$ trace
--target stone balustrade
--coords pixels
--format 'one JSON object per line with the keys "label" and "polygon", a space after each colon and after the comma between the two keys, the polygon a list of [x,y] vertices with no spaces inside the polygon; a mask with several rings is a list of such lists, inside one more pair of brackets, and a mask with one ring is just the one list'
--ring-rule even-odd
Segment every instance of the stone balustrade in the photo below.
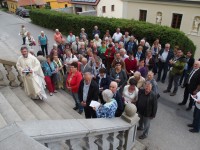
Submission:
{"label": "stone balustrade", "polygon": [[105,119],[106,118],[92,119],[80,119],[58,120],[46,120],[36,121],[20,122],[16,124],[20,127],[25,134],[51,149],[52,150],[59,150],[64,148],[71,150],[117,150],[115,149],[124,150],[130,150],[134,147],[137,128],[137,123],[139,119],[138,115],[136,113],[136,109],[135,105],[131,104],[125,110],[125,111],[121,118]]}
{"label": "stone balustrade", "polygon": [[[12,59],[14,60],[7,58],[0,58],[0,64],[2,64],[5,69],[7,73],[6,76],[9,82],[9,85],[12,87],[23,86],[23,83],[20,75],[18,71],[17,72],[16,64],[16,60]],[[3,71],[1,69],[0,72],[0,86],[6,86],[5,80],[3,75]],[[15,74],[15,70],[17,73],[17,74],[16,76]],[[18,83],[19,80],[19,85]],[[18,82],[17,80],[18,78]],[[16,77],[17,76],[17,79]]]}

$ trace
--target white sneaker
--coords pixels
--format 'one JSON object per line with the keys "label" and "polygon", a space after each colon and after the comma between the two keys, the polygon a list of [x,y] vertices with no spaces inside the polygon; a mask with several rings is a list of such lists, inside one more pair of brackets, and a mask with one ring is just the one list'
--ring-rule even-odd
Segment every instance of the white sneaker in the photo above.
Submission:
{"label": "white sneaker", "polygon": [[53,96],[53,93],[50,93],[50,96]]}
{"label": "white sneaker", "polygon": [[59,91],[55,90],[54,89],[54,93],[57,93]]}

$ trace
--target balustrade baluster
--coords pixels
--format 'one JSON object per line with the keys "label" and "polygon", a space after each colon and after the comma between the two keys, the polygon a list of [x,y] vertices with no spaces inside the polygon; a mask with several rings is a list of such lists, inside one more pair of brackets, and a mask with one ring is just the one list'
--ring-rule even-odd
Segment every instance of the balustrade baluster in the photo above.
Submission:
{"label": "balustrade baluster", "polygon": [[4,80],[3,72],[0,70],[0,86],[6,86],[6,84]]}
{"label": "balustrade baluster", "polygon": [[15,68],[18,74],[17,77],[18,81],[19,79],[20,85],[22,88],[24,86],[21,75],[20,76],[19,70],[18,72],[16,65]]}
{"label": "balustrade baluster", "polygon": [[12,66],[10,65],[3,64],[3,67],[4,65],[6,72],[7,70],[7,75],[6,75],[8,80],[10,81],[9,85],[13,87],[17,87],[18,85],[16,82],[16,78],[13,72],[12,71]]}
{"label": "balustrade baluster", "polygon": [[125,137],[124,134],[125,136],[125,131],[119,131],[119,133],[117,137],[119,140],[119,144],[118,148],[119,150],[123,150],[124,148],[125,141]]}
{"label": "balustrade baluster", "polygon": [[62,148],[62,144],[59,142],[49,142],[51,143],[47,143],[48,148],[52,150],[61,150]]}
{"label": "balustrade baluster", "polygon": [[116,150],[119,144],[119,139],[117,137],[119,133],[117,132],[113,132],[115,133],[110,133],[109,135],[109,139],[108,139],[110,142],[110,150]]}
{"label": "balustrade baluster", "polygon": [[81,139],[70,139],[72,140],[67,140],[66,143],[69,148],[69,150],[82,150],[81,143]]}

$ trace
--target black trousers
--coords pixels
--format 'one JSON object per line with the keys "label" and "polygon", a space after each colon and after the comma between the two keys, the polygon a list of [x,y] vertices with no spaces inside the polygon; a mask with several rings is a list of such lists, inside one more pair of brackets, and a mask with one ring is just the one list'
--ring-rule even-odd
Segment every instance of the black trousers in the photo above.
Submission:
{"label": "black trousers", "polygon": [[182,103],[185,104],[187,103],[189,96],[190,98],[189,106],[187,107],[192,108],[192,107],[194,103],[194,101],[193,98],[189,95],[193,93],[189,93],[188,86],[188,84],[186,84],[184,92],[184,95]]}
{"label": "black trousers", "polygon": [[26,37],[21,38],[23,39],[23,45],[25,45]]}
{"label": "black trousers", "polygon": [[195,107],[193,115],[193,125],[195,130],[198,131],[200,130],[200,109],[198,109],[195,105]]}
{"label": "black trousers", "polygon": [[86,106],[85,108],[84,106],[85,117],[86,119],[97,118],[96,114],[96,110],[95,112],[92,107],[88,106]]}
{"label": "black trousers", "polygon": [[[161,79],[163,81],[165,81],[167,75],[168,69],[168,67],[165,62],[159,62],[158,65],[158,80],[160,80]],[[162,79],[161,78],[162,70],[163,72]]]}
{"label": "black trousers", "polygon": [[43,53],[43,55],[44,57],[46,53],[46,57],[48,55],[47,44],[45,45],[41,45],[41,49]]}

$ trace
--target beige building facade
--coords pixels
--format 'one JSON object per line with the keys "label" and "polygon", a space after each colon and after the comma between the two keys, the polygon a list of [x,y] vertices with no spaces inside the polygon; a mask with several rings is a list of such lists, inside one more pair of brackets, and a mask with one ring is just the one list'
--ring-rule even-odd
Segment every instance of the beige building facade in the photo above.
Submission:
{"label": "beige building facade", "polygon": [[197,48],[195,54],[195,58],[198,59],[200,58],[200,1],[193,2],[189,1],[185,2],[169,1],[153,1],[133,0],[123,0],[123,13],[122,18],[141,20],[155,24],[158,24],[175,28],[180,29],[180,31],[182,31],[193,41]]}
{"label": "beige building facade", "polygon": [[101,17],[116,18],[122,18],[123,16],[123,1],[119,0],[100,0],[99,4],[97,6],[97,16]]}

